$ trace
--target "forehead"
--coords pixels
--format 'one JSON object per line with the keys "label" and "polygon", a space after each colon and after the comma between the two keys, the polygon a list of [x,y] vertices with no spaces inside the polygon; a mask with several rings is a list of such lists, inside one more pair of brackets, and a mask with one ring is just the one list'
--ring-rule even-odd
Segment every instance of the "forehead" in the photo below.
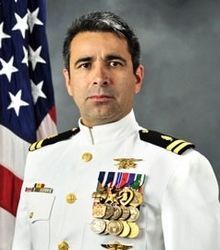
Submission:
{"label": "forehead", "polygon": [[82,54],[87,54],[112,53],[116,53],[123,54],[126,56],[130,56],[130,54],[128,50],[128,47],[127,40],[123,37],[111,32],[80,32],[75,36],[71,42],[70,48],[71,56],[72,57],[78,56]]}

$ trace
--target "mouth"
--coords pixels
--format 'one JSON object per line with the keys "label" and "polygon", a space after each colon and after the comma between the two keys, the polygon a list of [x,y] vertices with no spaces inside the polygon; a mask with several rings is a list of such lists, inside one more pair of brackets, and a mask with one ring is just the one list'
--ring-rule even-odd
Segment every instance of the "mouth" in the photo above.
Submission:
{"label": "mouth", "polygon": [[114,98],[113,97],[109,95],[102,95],[104,94],[100,95],[96,94],[98,95],[92,95],[88,97],[88,100],[91,100],[97,102],[105,102],[110,100]]}

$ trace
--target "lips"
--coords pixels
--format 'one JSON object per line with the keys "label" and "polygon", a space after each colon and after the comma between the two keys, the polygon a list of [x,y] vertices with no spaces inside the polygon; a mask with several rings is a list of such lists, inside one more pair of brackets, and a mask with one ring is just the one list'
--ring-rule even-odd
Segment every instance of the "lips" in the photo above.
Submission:
{"label": "lips", "polygon": [[109,95],[101,94],[95,94],[88,97],[89,100],[93,100],[99,102],[107,101],[111,99],[113,99],[113,97]]}

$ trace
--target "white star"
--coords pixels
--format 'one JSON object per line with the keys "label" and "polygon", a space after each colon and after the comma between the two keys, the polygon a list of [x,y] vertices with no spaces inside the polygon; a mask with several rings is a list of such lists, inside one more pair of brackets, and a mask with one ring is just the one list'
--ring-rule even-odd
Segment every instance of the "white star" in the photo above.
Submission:
{"label": "white star", "polygon": [[41,57],[40,56],[41,51],[42,47],[43,46],[39,46],[35,52],[29,45],[29,61],[31,61],[32,65],[32,69],[35,70],[36,64],[39,63],[46,63],[46,61]]}
{"label": "white star", "polygon": [[0,60],[0,61],[2,65],[2,69],[0,71],[0,75],[1,75],[5,74],[7,77],[10,83],[11,79],[12,72],[13,73],[18,71],[18,69],[17,68],[13,66],[14,59],[13,55],[10,60],[8,62],[4,61],[1,57]]}
{"label": "white star", "polygon": [[23,46],[24,58],[22,59],[22,63],[26,64],[28,67],[28,53],[27,49]]}
{"label": "white star", "polygon": [[10,38],[10,36],[3,32],[3,21],[0,25],[0,47],[1,49],[2,41],[2,40],[6,38]]}
{"label": "white star", "polygon": [[25,32],[28,28],[27,20],[28,16],[28,13],[26,13],[26,15],[22,18],[16,13],[15,12],[15,17],[17,21],[16,25],[11,29],[14,30],[20,30],[21,33],[23,38],[25,38]]}
{"label": "white star", "polygon": [[13,95],[13,94],[9,92],[10,97],[11,101],[10,105],[6,108],[8,109],[12,109],[12,108],[14,109],[17,116],[19,116],[20,108],[23,106],[28,106],[30,105],[26,102],[22,100],[21,101],[21,96],[22,92],[23,91],[19,90],[16,95]]}
{"label": "white star", "polygon": [[42,98],[46,99],[46,96],[42,90],[43,84],[44,82],[42,81],[37,84],[35,84],[31,79],[32,94],[34,102],[34,104],[36,104],[38,99],[38,98],[42,97]]}
{"label": "white star", "polygon": [[43,25],[43,23],[37,18],[39,11],[39,6],[35,11],[31,12],[28,10],[28,22],[30,29],[31,34],[32,32],[35,24],[36,25]]}
{"label": "white star", "polygon": [[17,2],[17,0],[14,1]]}

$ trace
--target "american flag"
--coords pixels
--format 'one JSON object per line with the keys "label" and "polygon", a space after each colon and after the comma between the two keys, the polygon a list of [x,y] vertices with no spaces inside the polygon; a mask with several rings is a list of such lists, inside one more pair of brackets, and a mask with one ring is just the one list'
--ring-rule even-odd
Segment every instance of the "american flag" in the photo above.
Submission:
{"label": "american flag", "polygon": [[17,206],[24,172],[24,168],[27,151],[29,144],[43,137],[56,133],[56,116],[49,58],[45,27],[46,17],[46,0],[0,0],[0,250],[11,250]]}

